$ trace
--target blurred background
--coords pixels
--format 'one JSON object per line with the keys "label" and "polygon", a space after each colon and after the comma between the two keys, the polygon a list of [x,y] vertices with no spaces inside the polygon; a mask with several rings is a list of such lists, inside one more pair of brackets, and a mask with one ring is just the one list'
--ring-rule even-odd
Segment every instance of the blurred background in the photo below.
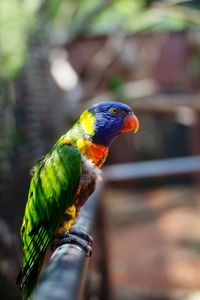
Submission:
{"label": "blurred background", "polygon": [[[105,279],[103,285],[104,299],[123,300],[135,299],[140,300],[200,300],[200,205],[200,171],[198,174],[200,144],[200,1],[106,0],[1,0],[0,9],[0,221],[0,294],[3,299],[22,299],[14,282],[21,263],[21,249],[19,232],[30,179],[29,171],[34,162],[47,152],[59,136],[69,128],[77,118],[82,110],[95,102],[113,100],[127,103],[133,108],[140,121],[140,130],[137,135],[129,134],[123,135],[113,143],[105,171],[105,184],[100,206],[96,231],[102,238],[96,238],[94,253],[90,263],[89,293],[86,299],[100,299],[98,295],[99,265],[104,265]],[[112,180],[112,165],[126,163],[131,174],[129,178],[124,177],[123,169],[117,169],[117,177]],[[195,156],[197,160],[192,164],[187,160],[187,156]],[[180,172],[180,166],[185,166],[184,172]],[[179,157],[184,157],[180,164]]]}

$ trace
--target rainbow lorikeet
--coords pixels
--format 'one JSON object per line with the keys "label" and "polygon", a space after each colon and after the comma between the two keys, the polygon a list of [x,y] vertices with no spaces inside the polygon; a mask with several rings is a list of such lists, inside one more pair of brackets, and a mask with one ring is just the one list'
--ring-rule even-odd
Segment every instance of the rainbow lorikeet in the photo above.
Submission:
{"label": "rainbow lorikeet", "polygon": [[132,131],[137,132],[139,126],[139,122],[129,106],[118,102],[103,102],[93,106],[83,112],[79,119],[71,129],[59,139],[46,156],[33,167],[29,192],[21,229],[21,235],[23,247],[23,256],[22,267],[17,279],[17,282],[24,291],[25,298],[29,297],[37,280],[37,276],[41,267],[41,262],[48,248],[55,237],[60,239],[68,233],[80,209],[85,202],[94,190],[97,182],[101,178],[100,170],[107,157],[109,148],[113,139],[122,132]]}

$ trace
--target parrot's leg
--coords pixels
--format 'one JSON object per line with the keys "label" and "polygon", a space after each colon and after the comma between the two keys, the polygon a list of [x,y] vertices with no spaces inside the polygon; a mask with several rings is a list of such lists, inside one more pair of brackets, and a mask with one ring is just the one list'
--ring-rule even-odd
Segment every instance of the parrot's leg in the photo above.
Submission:
{"label": "parrot's leg", "polygon": [[[88,238],[89,235],[86,234],[81,232],[73,232],[75,233],[70,232],[66,232],[62,234],[56,237],[57,238],[53,240],[52,246],[52,250],[54,250],[58,247],[64,244],[73,244],[77,245],[82,248],[85,252],[87,257],[90,257],[92,254],[92,247],[91,243],[92,239],[90,238]],[[87,240],[86,239],[87,236]]]}

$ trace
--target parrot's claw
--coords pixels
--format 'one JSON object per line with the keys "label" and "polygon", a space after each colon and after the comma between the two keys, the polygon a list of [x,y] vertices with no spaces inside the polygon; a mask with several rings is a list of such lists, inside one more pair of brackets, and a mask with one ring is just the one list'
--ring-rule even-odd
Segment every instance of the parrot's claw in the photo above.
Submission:
{"label": "parrot's claw", "polygon": [[70,229],[70,234],[72,234],[86,241],[88,245],[92,247],[93,243],[93,237],[90,235],[84,232],[80,231],[76,229],[72,229],[71,231]]}
{"label": "parrot's claw", "polygon": [[82,248],[85,252],[87,257],[90,257],[92,254],[92,243],[93,239],[89,235],[82,232],[72,230],[74,231],[70,232],[66,232],[58,236],[53,240],[52,247],[51,247],[53,251],[60,246],[64,244],[73,244],[77,245]]}

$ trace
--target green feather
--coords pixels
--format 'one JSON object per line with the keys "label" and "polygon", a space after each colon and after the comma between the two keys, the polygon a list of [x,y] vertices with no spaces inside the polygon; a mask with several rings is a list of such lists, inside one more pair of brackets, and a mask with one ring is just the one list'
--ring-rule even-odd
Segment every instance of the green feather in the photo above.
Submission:
{"label": "green feather", "polygon": [[17,282],[21,288],[25,288],[29,297],[34,285],[36,283],[38,267],[39,263],[51,241],[62,217],[67,207],[71,205],[73,202],[74,197],[79,184],[81,172],[81,156],[79,151],[74,145],[60,144],[56,144],[48,154],[39,162],[35,166],[33,170],[33,176],[30,185],[29,193],[21,230],[21,233],[23,245],[23,256],[22,269],[18,277]]}

